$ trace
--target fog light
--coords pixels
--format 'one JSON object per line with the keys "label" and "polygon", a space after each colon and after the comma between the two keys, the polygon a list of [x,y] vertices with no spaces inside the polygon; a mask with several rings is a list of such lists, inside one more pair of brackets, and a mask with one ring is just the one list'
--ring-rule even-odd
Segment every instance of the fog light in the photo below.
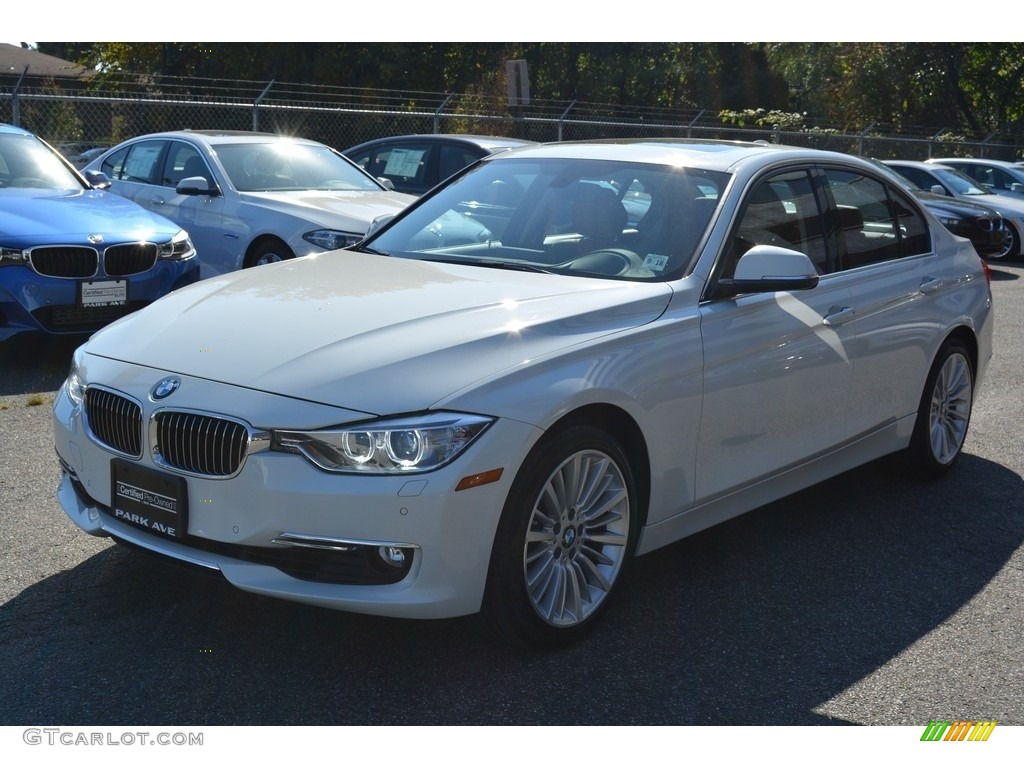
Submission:
{"label": "fog light", "polygon": [[405,553],[401,548],[390,546],[382,546],[378,548],[378,555],[383,562],[391,567],[400,568],[404,565],[406,557]]}

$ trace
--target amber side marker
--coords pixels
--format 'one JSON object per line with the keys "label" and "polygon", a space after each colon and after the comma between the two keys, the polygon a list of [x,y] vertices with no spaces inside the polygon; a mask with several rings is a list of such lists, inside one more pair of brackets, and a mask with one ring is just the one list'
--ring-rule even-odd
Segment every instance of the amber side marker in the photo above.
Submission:
{"label": "amber side marker", "polygon": [[503,474],[503,467],[494,469],[468,476],[461,479],[458,483],[455,489],[456,492],[484,485],[498,481]]}

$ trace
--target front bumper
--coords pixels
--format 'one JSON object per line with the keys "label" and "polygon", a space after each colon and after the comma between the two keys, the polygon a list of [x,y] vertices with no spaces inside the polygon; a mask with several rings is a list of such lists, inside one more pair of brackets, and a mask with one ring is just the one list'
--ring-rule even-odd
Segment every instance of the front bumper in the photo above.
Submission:
{"label": "front bumper", "polygon": [[127,300],[122,304],[107,306],[83,306],[79,301],[79,285],[86,280],[41,276],[26,266],[0,266],[0,341],[22,331],[38,331],[54,335],[91,333],[112,322],[143,307],[176,289],[199,280],[200,269],[199,260],[192,258],[184,261],[159,261],[148,272],[122,277],[95,276],[89,280],[123,280],[127,282]]}
{"label": "front bumper", "polygon": [[[81,410],[62,389],[54,403],[55,447],[63,469],[56,497],[71,520],[87,534],[113,537],[168,557],[219,572],[233,585],[245,591],[334,609],[405,618],[444,618],[474,613],[480,609],[494,535],[509,486],[526,452],[539,436],[535,427],[506,419],[497,421],[455,462],[434,472],[400,477],[340,475],[322,472],[297,455],[265,451],[248,456],[240,472],[229,479],[187,476],[188,535],[181,541],[150,533],[111,514],[111,461],[117,456],[89,437]],[[253,418],[258,411],[279,407],[286,398],[241,389],[229,394],[239,408],[232,416]],[[322,410],[322,427],[336,422],[338,408],[296,403],[294,417],[307,427],[316,409]],[[453,491],[460,478],[503,467],[499,481],[467,490]],[[399,549],[404,559],[400,568],[389,571],[387,559]],[[166,474],[146,452],[137,464]],[[160,372],[150,372],[145,381],[158,381]],[[202,386],[188,387],[202,400]],[[140,398],[146,408],[155,408],[153,402]]]}

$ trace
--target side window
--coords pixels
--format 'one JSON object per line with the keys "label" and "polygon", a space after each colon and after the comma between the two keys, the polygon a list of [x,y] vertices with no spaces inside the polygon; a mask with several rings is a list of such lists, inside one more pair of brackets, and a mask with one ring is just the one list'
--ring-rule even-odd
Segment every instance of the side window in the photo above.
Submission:
{"label": "side window", "polygon": [[142,141],[130,146],[119,178],[126,181],[149,184],[159,184],[161,167],[159,162],[165,145],[165,141]]}
{"label": "side window", "polygon": [[438,161],[439,162],[438,181],[443,181],[477,160],[477,155],[462,147],[455,145],[441,145]]}
{"label": "side window", "polygon": [[175,141],[170,144],[164,164],[161,182],[162,186],[175,187],[183,178],[201,176],[210,182],[211,176],[203,159],[196,148],[184,142]]}
{"label": "side window", "polygon": [[839,244],[842,269],[850,269],[869,264],[927,252],[930,248],[927,224],[908,201],[886,184],[855,172],[835,169],[826,169],[825,173],[830,191],[836,205],[832,220]]}
{"label": "side window", "polygon": [[998,188],[998,179],[991,169],[980,166],[970,165],[966,166],[968,174],[981,184],[991,188]]}
{"label": "side window", "polygon": [[732,278],[736,263],[745,252],[755,245],[774,245],[802,252],[809,257],[820,274],[830,271],[823,234],[822,221],[808,172],[801,170],[776,175],[758,183],[746,200],[736,233],[732,240],[731,251],[726,259],[722,277]]}
{"label": "side window", "polygon": [[937,183],[928,173],[917,168],[911,167],[898,167],[894,169],[921,190],[929,191],[933,185]]}
{"label": "side window", "polygon": [[997,168],[991,169],[994,188],[1004,191],[1009,191],[1015,180],[1006,172],[1004,170]]}
{"label": "side window", "polygon": [[394,146],[377,151],[371,158],[366,169],[372,176],[389,178],[398,188],[416,188],[424,191],[431,185],[427,176],[429,157],[429,146],[417,145],[419,146]]}
{"label": "side window", "polygon": [[128,154],[129,147],[125,147],[113,153],[104,159],[99,169],[111,179],[123,179],[125,160]]}

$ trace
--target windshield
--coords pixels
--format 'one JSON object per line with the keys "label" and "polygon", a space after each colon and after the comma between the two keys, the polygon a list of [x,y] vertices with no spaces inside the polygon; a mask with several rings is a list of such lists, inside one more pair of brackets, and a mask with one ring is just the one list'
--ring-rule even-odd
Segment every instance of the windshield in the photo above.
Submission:
{"label": "windshield", "polygon": [[984,195],[992,193],[979,187],[972,179],[961,172],[953,169],[945,168],[936,168],[932,171],[938,178],[958,195]]}
{"label": "windshield", "polygon": [[43,143],[32,136],[13,134],[0,134],[0,188],[83,189],[82,182],[61,160],[58,156]]}
{"label": "windshield", "polygon": [[480,266],[639,280],[663,280],[683,273],[704,236],[729,177],[724,173],[637,163],[556,158],[497,158],[483,164],[433,195],[364,244],[369,250],[410,258],[468,263]]}
{"label": "windshield", "polygon": [[381,187],[370,177],[327,146],[302,144],[285,140],[265,143],[240,143],[215,145],[215,150],[235,189],[239,191],[276,191],[299,190],[332,191],[357,190],[380,191]]}

